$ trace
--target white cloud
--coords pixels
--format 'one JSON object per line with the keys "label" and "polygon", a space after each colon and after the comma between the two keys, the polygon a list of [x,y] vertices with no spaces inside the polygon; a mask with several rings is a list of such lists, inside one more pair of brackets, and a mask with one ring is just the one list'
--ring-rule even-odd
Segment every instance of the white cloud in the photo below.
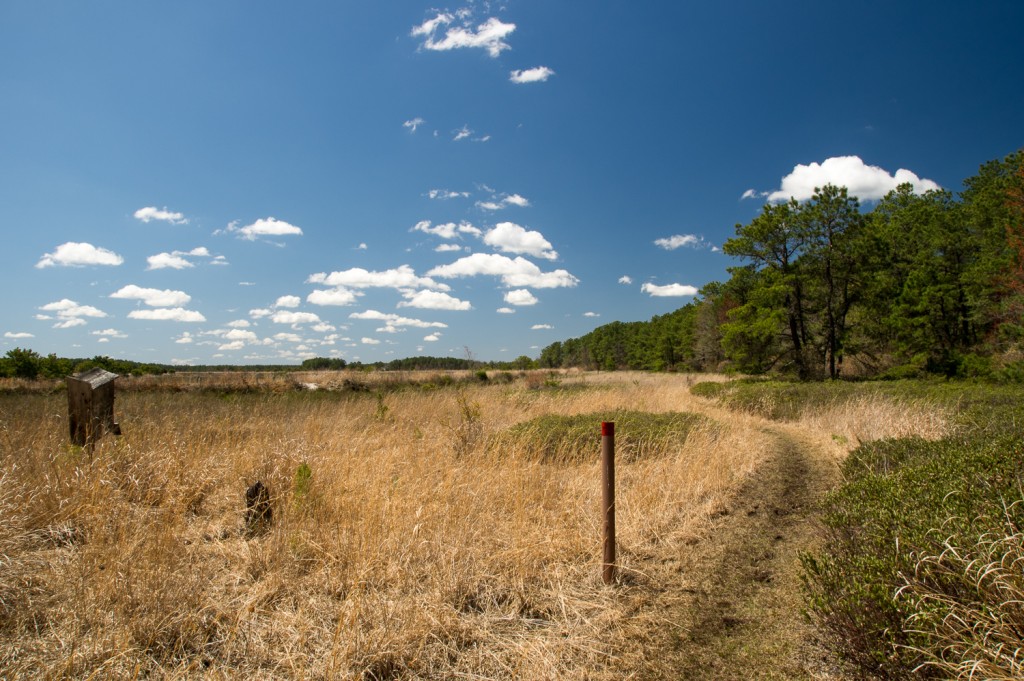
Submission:
{"label": "white cloud", "polygon": [[510,80],[514,83],[521,84],[547,81],[549,77],[555,74],[553,70],[545,66],[541,66],[523,70],[513,70],[510,74]]}
{"label": "white cloud", "polygon": [[499,276],[507,287],[551,288],[574,287],[580,282],[577,278],[562,268],[551,272],[543,272],[533,263],[519,256],[513,259],[501,255],[476,253],[462,258],[450,264],[436,267],[429,271],[426,275],[447,278],[453,278],[482,275]]}
{"label": "white cloud", "polygon": [[291,333],[285,333],[284,332],[275,334],[273,338],[278,341],[284,342],[299,343],[303,343],[303,338],[297,334]]}
{"label": "white cloud", "polygon": [[434,251],[439,253],[460,251],[464,248],[456,244],[441,244],[434,248]]}
{"label": "white cloud", "polygon": [[368,310],[364,312],[350,314],[349,317],[353,319],[382,321],[386,323],[388,327],[439,328],[447,328],[446,324],[439,322],[428,322],[416,319],[403,317],[396,314],[386,313],[380,312],[376,310]]}
{"label": "white cloud", "polygon": [[34,338],[33,334],[25,332],[9,332],[9,331],[4,334],[4,338],[15,339],[23,339]]}
{"label": "white cloud", "polygon": [[176,307],[174,308],[161,308],[153,309],[135,310],[129,313],[128,317],[133,319],[163,321],[190,322],[205,322],[206,318],[200,313],[196,311]]}
{"label": "white cloud", "polygon": [[367,244],[364,242],[362,242],[357,245],[356,249],[359,250],[367,250],[368,248]]}
{"label": "white cloud", "polygon": [[231,351],[243,349],[246,345],[244,341],[239,340],[219,345],[218,348],[219,351]]}
{"label": "white cloud", "polygon": [[251,309],[249,312],[250,317],[254,319],[258,319],[270,316],[274,311],[264,308],[258,308],[256,309]]}
{"label": "white cloud", "polygon": [[491,57],[496,57],[503,51],[511,47],[503,40],[516,29],[515,24],[505,23],[494,17],[489,18],[474,29],[466,21],[462,25],[448,28],[443,38],[437,40],[438,29],[442,26],[450,26],[457,18],[450,13],[440,13],[436,16],[411,29],[410,35],[414,37],[424,37],[422,47],[428,50],[439,51],[466,48],[478,48],[485,49]]}
{"label": "white cloud", "polygon": [[455,131],[454,130],[455,136],[453,137],[453,141],[459,141],[470,137],[473,133],[473,131],[469,129],[467,125],[465,125]]}
{"label": "white cloud", "polygon": [[760,197],[767,197],[771,192],[759,192],[752,188],[745,190],[741,196],[741,200],[750,199]]}
{"label": "white cloud", "polygon": [[298,307],[301,303],[301,297],[290,295],[286,295],[278,298],[272,307],[279,308],[293,308]]}
{"label": "white cloud", "polygon": [[164,252],[151,256],[147,257],[148,270],[154,270],[168,268],[181,270],[179,269],[194,268],[194,264],[179,255]]}
{"label": "white cloud", "polygon": [[175,339],[174,343],[181,344],[190,344],[194,342],[194,337],[188,332],[184,332],[179,338]]}
{"label": "white cloud", "polygon": [[35,267],[40,268],[55,266],[81,266],[98,265],[117,266],[125,262],[121,256],[107,249],[97,247],[85,242],[67,242],[58,246],[53,253],[44,254]]}
{"label": "white cloud", "polygon": [[90,335],[94,335],[108,337],[123,339],[129,337],[125,333],[113,328],[109,328],[104,330],[92,331]]}
{"label": "white cloud", "polygon": [[396,307],[410,307],[424,309],[453,310],[463,311],[472,309],[470,302],[461,300],[446,293],[426,290],[410,291],[402,294],[407,300],[398,303]]}
{"label": "white cloud", "polygon": [[686,235],[674,235],[667,238],[659,238],[654,241],[655,245],[666,250],[673,250],[685,246],[697,246],[702,243],[702,239],[691,233]]}
{"label": "white cloud", "polygon": [[670,297],[693,296],[697,294],[698,290],[696,287],[689,285],[683,285],[676,283],[660,286],[648,282],[641,285],[641,290],[653,297]]}
{"label": "white cloud", "polygon": [[191,296],[182,291],[145,288],[134,285],[127,285],[110,295],[111,298],[140,300],[151,307],[179,307],[191,301]]}
{"label": "white cloud", "polygon": [[446,223],[434,225],[428,220],[422,220],[412,227],[409,231],[417,231],[432,235],[447,240],[458,238],[460,234],[469,234],[475,236],[479,236],[482,232],[480,229],[465,221],[458,223]]}
{"label": "white cloud", "polygon": [[231,341],[257,342],[259,337],[253,332],[248,330],[238,329],[232,329],[223,334],[224,339]]}
{"label": "white cloud", "polygon": [[84,305],[80,305],[76,302],[66,298],[59,301],[46,304],[38,309],[48,312],[56,312],[58,318],[67,320],[76,319],[80,320],[74,324],[66,324],[55,328],[66,328],[86,323],[79,318],[86,317],[100,318],[107,317],[106,313],[92,306]]}
{"label": "white cloud", "polygon": [[61,329],[66,329],[84,325],[88,322],[81,318],[71,318],[64,321],[54,324],[52,328]]}
{"label": "white cloud", "polygon": [[315,290],[308,295],[306,301],[312,304],[323,306],[333,305],[334,306],[346,306],[355,303],[359,294],[351,290],[340,287],[326,290]]}
{"label": "white cloud", "polygon": [[423,341],[428,342],[436,342],[440,340],[441,334],[436,332],[423,337]]}
{"label": "white cloud", "polygon": [[530,306],[539,303],[538,299],[527,289],[515,289],[507,292],[504,297],[504,302],[517,306]]}
{"label": "white cloud", "polygon": [[531,326],[531,330],[548,330],[553,329],[553,326],[546,324],[536,324]]}
{"label": "white cloud", "polygon": [[318,323],[322,321],[316,314],[307,312],[293,312],[281,310],[274,313],[271,317],[273,323],[299,325],[309,323]]}
{"label": "white cloud", "polygon": [[319,333],[324,333],[336,331],[336,327],[328,323],[324,322],[320,322],[310,327],[312,331]]}
{"label": "white cloud", "polygon": [[249,328],[252,324],[247,320],[243,319],[239,319],[227,323],[227,327],[238,328]]}
{"label": "white cloud", "polygon": [[586,311],[588,312],[583,313],[583,316],[593,318],[600,317],[600,315],[601,314],[590,311]]}
{"label": "white cloud", "polygon": [[241,238],[252,241],[263,236],[272,236],[303,235],[302,229],[298,227],[272,217],[260,219],[251,224],[239,228],[235,222],[227,227],[227,232],[237,232]]}
{"label": "white cloud", "polygon": [[381,343],[381,341],[372,338],[366,337],[361,338],[361,343],[368,345],[377,345]]}
{"label": "white cloud", "polygon": [[519,207],[529,207],[530,203],[528,199],[518,194],[504,195],[499,199],[488,201],[478,201],[476,204],[477,207],[485,210],[495,211],[503,209],[511,205]]}
{"label": "white cloud", "polygon": [[444,291],[450,290],[449,286],[437,282],[427,277],[419,277],[411,267],[403,264],[397,268],[379,272],[358,268],[333,272],[329,274],[319,273],[311,275],[307,280],[308,283],[318,283],[338,287],[369,288],[426,288]]}
{"label": "white cloud", "polygon": [[552,249],[552,245],[537,231],[529,231],[517,224],[510,222],[501,222],[483,235],[483,242],[504,252],[518,254],[525,254],[554,261],[558,256],[557,252]]}
{"label": "white cloud", "polygon": [[631,277],[627,275],[623,275],[618,279],[618,283],[626,285],[630,285],[633,281]]}
{"label": "white cloud", "polygon": [[161,210],[151,206],[138,209],[134,214],[135,218],[145,223],[155,220],[168,222],[172,224],[187,224],[188,220],[184,218],[183,213],[169,211],[165,208]]}
{"label": "white cloud", "polygon": [[504,314],[514,314],[515,312],[516,311],[512,308],[506,307],[501,307],[496,310],[497,313]]}
{"label": "white cloud", "polygon": [[865,201],[879,200],[900,184],[911,183],[917,193],[940,189],[939,185],[931,180],[921,178],[907,169],[898,169],[894,175],[879,167],[866,165],[858,156],[830,157],[821,163],[797,164],[791,173],[782,178],[781,188],[768,194],[768,201],[785,201],[792,197],[800,201],[811,199],[816,188],[829,184],[847,188],[849,194]]}
{"label": "white cloud", "polygon": [[417,117],[412,119],[408,120],[403,123],[403,127],[404,127],[410,130],[410,133],[415,133],[419,126],[423,125],[425,121],[422,117]]}
{"label": "white cloud", "polygon": [[439,200],[444,200],[458,198],[469,198],[469,192],[461,191],[463,192],[438,189],[430,189],[427,194],[430,199]]}

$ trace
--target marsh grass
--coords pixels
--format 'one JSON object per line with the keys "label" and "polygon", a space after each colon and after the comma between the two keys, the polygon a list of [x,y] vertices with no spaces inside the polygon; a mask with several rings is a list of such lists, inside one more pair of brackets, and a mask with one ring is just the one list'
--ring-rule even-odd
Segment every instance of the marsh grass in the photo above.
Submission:
{"label": "marsh grass", "polygon": [[[631,636],[662,626],[657,613],[635,608],[637,590],[643,591],[646,563],[657,550],[678,550],[703,527],[708,516],[766,454],[769,440],[754,421],[740,417],[726,423],[686,416],[689,377],[549,375],[513,381],[454,381],[445,386],[432,378],[361,390],[326,388],[323,376],[315,392],[269,377],[231,377],[238,390],[194,384],[148,389],[133,379],[114,404],[124,436],[103,439],[92,453],[67,445],[66,398],[61,391],[8,391],[0,396],[0,674],[6,678],[136,677],[473,678],[615,678],[614,663]],[[600,474],[596,460],[586,457],[551,464],[538,454],[528,421],[618,412],[650,415],[636,427],[656,429],[659,419],[686,420],[685,438],[657,436],[659,455],[631,458],[619,467],[618,513],[622,584],[614,589],[600,583]],[[244,490],[257,479],[271,490],[274,522],[265,534],[249,538],[244,531]],[[628,442],[634,427],[618,426],[618,435]],[[620,590],[632,593],[627,609]]]}

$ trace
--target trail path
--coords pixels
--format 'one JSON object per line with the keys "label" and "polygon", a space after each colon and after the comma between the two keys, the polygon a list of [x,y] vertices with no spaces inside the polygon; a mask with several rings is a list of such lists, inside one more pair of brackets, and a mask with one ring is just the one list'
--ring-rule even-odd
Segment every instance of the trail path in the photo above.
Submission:
{"label": "trail path", "polygon": [[[799,553],[816,547],[816,527],[824,494],[840,480],[836,450],[823,438],[794,426],[765,421],[762,427],[776,442],[769,457],[747,478],[726,505],[714,515],[706,532],[684,549],[656,557],[650,578],[657,587],[656,607],[663,609],[663,626],[631,642],[627,652],[613,666],[625,676],[634,678],[715,679],[835,679],[843,676],[816,642],[814,630],[804,619],[800,580]],[[708,408],[715,418],[728,418],[716,409]]]}

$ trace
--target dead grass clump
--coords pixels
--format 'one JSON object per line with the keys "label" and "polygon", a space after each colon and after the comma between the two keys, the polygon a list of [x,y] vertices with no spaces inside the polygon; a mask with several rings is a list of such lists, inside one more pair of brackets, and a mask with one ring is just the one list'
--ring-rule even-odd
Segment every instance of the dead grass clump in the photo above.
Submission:
{"label": "dead grass clump", "polygon": [[799,424],[815,432],[831,433],[834,439],[851,450],[863,443],[889,438],[919,437],[928,440],[937,440],[949,434],[952,422],[952,413],[938,404],[917,400],[910,400],[873,394],[866,394],[831,400],[824,404],[805,407],[798,419]]}

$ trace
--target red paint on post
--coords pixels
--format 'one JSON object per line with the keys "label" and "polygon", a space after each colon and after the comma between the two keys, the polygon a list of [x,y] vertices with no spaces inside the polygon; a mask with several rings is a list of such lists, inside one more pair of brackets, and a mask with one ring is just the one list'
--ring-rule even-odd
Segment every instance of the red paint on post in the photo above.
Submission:
{"label": "red paint on post", "polygon": [[601,422],[601,433],[602,437],[614,437],[614,422]]}

